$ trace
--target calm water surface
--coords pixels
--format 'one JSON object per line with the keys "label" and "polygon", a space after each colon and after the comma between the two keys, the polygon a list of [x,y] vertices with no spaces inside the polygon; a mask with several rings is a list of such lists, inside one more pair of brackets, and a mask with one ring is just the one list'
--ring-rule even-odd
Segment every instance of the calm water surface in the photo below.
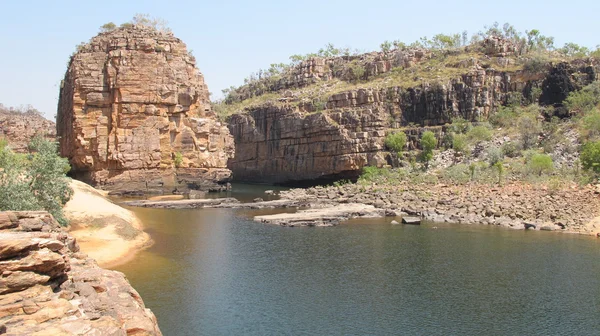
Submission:
{"label": "calm water surface", "polygon": [[525,232],[482,226],[440,225],[405,226],[388,224],[387,220],[356,220],[334,228],[287,228],[251,222],[252,216],[266,211],[204,209],[200,210],[171,210],[135,208],[156,243],[129,263],[120,267],[157,317],[163,334],[167,335],[600,335],[600,242],[586,237],[546,232]]}

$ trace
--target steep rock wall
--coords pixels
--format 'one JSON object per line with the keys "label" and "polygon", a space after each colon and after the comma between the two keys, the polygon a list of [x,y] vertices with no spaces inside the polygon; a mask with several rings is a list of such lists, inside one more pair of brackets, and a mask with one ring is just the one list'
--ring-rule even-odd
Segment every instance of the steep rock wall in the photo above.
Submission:
{"label": "steep rock wall", "polygon": [[[391,163],[390,154],[385,151],[384,141],[387,133],[400,129],[406,132],[409,138],[408,148],[415,149],[421,134],[430,128],[440,139],[443,135],[443,125],[451,122],[453,118],[460,117],[471,121],[485,120],[507,101],[512,93],[521,93],[526,100],[532,99],[532,88],[541,88],[546,79],[543,74],[531,75],[522,71],[510,72],[501,72],[490,69],[475,68],[455,79],[431,85],[427,84],[412,88],[392,87],[376,89],[359,89],[331,95],[327,100],[326,109],[318,112],[312,104],[301,104],[297,107],[284,103],[252,107],[229,118],[229,129],[236,142],[236,155],[228,164],[237,180],[255,182],[278,183],[319,179],[325,177],[344,178],[358,175],[364,165],[382,166]],[[579,88],[597,78],[597,69],[589,63],[557,66],[568,67],[573,81]]]}
{"label": "steep rock wall", "polygon": [[72,58],[62,83],[58,108],[57,125],[61,154],[69,159],[74,177],[110,190],[155,191],[167,188],[188,187],[208,189],[218,189],[231,178],[231,173],[226,167],[228,158],[233,154],[233,142],[226,126],[217,121],[211,109],[208,89],[196,66],[194,57],[189,54],[184,43],[169,33],[163,33],[147,27],[135,26],[100,34],[81,47]]}

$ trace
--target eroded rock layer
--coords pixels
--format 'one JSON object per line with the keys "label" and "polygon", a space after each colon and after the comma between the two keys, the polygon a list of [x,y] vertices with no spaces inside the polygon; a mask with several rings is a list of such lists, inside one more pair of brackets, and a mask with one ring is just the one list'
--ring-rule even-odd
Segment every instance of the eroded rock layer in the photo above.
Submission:
{"label": "eroded rock layer", "polygon": [[80,252],[76,241],[61,229],[58,223],[46,212],[0,212],[0,319],[0,334],[19,335],[162,335],[157,324],[154,314],[146,308],[139,294],[131,286],[122,273],[99,268],[93,259]]}
{"label": "eroded rock layer", "polygon": [[473,121],[485,120],[501,106],[507,104],[512,95],[517,93],[526,100],[533,101],[532,88],[539,88],[543,94],[549,90],[569,90],[552,83],[567,83],[571,90],[576,87],[581,88],[597,78],[597,67],[584,61],[571,64],[561,63],[553,68],[561,70],[565,77],[560,81],[550,80],[556,70],[546,77],[542,74],[532,75],[524,71],[509,72],[483,68],[476,65],[457,78],[435,84],[423,84],[409,89],[396,86],[352,90],[329,95],[323,109],[317,110],[313,104],[301,102],[295,106],[289,99],[283,98],[278,102],[251,107],[242,112],[231,116],[228,123],[236,144],[235,158],[228,162],[236,179],[249,182],[280,183],[328,178],[336,179],[358,176],[362,167],[367,165],[382,166],[391,163],[393,155],[387,152],[384,144],[386,135],[400,129],[408,135],[408,149],[416,148],[421,135],[426,130],[432,130],[441,141],[444,126],[458,116]]}
{"label": "eroded rock layer", "polygon": [[209,92],[202,76],[196,67],[194,57],[188,52],[184,43],[170,34],[139,26],[134,26],[100,34],[81,47],[72,58],[61,86],[57,123],[61,154],[69,158],[75,177],[107,189],[151,191],[180,186],[208,189],[217,189],[231,178],[231,173],[227,168],[227,160],[233,153],[233,142],[226,126],[217,121],[210,107]]}

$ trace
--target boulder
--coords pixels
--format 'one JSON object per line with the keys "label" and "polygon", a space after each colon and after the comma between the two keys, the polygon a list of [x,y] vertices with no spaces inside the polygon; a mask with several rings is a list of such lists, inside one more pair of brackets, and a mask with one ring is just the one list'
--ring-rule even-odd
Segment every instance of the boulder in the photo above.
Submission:
{"label": "boulder", "polygon": [[407,216],[403,217],[402,218],[402,223],[405,224],[416,225],[420,225],[421,223],[421,218],[417,217]]}

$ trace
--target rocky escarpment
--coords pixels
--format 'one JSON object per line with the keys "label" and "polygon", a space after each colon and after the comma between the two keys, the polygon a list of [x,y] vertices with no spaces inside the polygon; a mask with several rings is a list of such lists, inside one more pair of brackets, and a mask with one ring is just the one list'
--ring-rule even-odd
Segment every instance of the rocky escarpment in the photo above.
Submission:
{"label": "rocky escarpment", "polygon": [[0,111],[0,138],[5,138],[14,152],[21,153],[27,153],[27,147],[32,138],[38,135],[53,141],[56,139],[56,127],[54,122],[46,119],[39,114],[29,113],[21,113]]}
{"label": "rocky escarpment", "polygon": [[70,160],[74,177],[111,190],[159,191],[165,188],[185,187],[207,189],[218,189],[230,179],[231,173],[226,167],[228,158],[233,154],[233,142],[226,126],[217,121],[211,109],[208,89],[196,66],[194,57],[188,52],[184,43],[170,34],[147,27],[135,25],[100,34],[81,47],[72,58],[61,86],[57,123],[61,154]]}
{"label": "rocky escarpment", "polygon": [[161,335],[154,314],[146,308],[140,296],[131,286],[122,273],[99,268],[93,260],[80,253],[75,239],[63,232],[56,221],[47,212],[0,212],[0,319],[0,334],[21,335]]}
{"label": "rocky escarpment", "polygon": [[[385,150],[384,141],[387,134],[401,129],[409,136],[409,148],[416,147],[421,134],[426,130],[434,130],[439,137],[443,136],[443,126],[458,117],[473,121],[487,120],[498,108],[516,97],[526,102],[535,101],[534,91],[541,92],[543,98],[556,90],[571,91],[590,83],[598,77],[598,67],[592,59],[554,65],[551,71],[534,73],[523,70],[498,70],[483,64],[475,58],[460,64],[462,74],[447,80],[440,79],[410,87],[396,85],[360,88],[327,95],[325,99],[303,100],[291,92],[281,92],[282,96],[278,101],[248,107],[240,113],[232,115],[229,120],[229,129],[236,142],[236,156],[228,163],[236,179],[247,181],[275,183],[326,178],[337,179],[356,176],[364,165],[382,166],[391,163],[392,157]],[[512,60],[504,56],[511,51],[505,45],[486,48],[486,59],[491,63],[505,63]]]}

